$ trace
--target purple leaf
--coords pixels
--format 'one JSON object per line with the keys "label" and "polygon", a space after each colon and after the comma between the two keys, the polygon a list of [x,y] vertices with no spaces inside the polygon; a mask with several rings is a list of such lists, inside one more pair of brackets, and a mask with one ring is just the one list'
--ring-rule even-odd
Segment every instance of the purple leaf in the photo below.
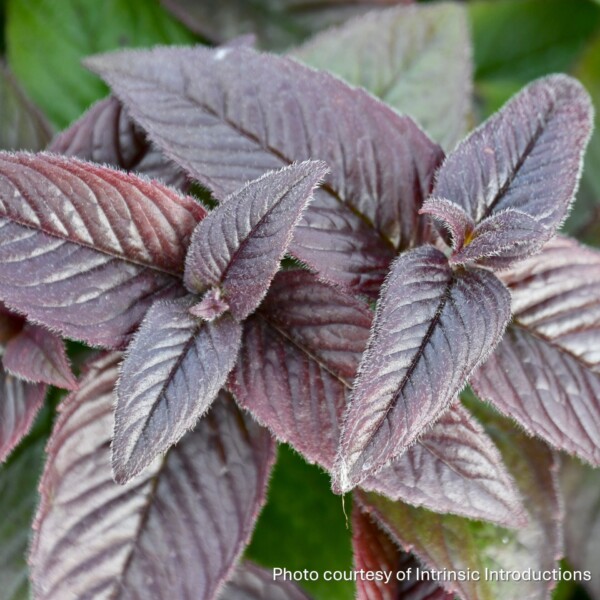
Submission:
{"label": "purple leaf", "polygon": [[[528,522],[512,477],[504,469],[502,457],[483,429],[458,402],[444,413],[436,423],[421,437],[420,442],[411,446],[406,453],[360,484],[365,491],[373,491],[395,500],[408,500],[414,506],[434,507],[435,512],[447,512],[468,517],[478,516],[508,527],[523,526]],[[447,468],[439,468],[442,463]]]}
{"label": "purple leaf", "polygon": [[206,213],[198,203],[163,186],[111,169],[51,155],[0,154],[0,282],[2,299],[8,306],[65,335],[94,345],[116,347],[125,345],[147,309],[156,298],[184,295],[181,280],[187,243],[196,224]]}
{"label": "purple leaf", "polygon": [[248,48],[220,48],[215,50],[200,48],[168,48],[112,54],[90,58],[88,64],[105,78],[151,138],[168,156],[222,199],[249,180],[293,162],[314,159],[324,160],[332,170],[322,191],[318,192],[296,231],[290,252],[330,281],[371,293],[394,254],[388,240],[398,247],[408,247],[423,234],[416,211],[430,191],[433,172],[443,156],[440,149],[423,134],[409,117],[402,117],[362,90],[352,88],[326,73],[314,71],[287,58],[260,54]]}
{"label": "purple leaf", "polygon": [[450,595],[434,583],[416,579],[416,568],[422,568],[414,557],[401,551],[385,532],[355,505],[352,514],[352,539],[354,559],[354,570],[360,571],[389,573],[389,581],[370,581],[361,579],[357,579],[357,600],[436,600],[453,600],[454,596]]}
{"label": "purple leaf", "polygon": [[233,317],[242,321],[257,308],[264,296],[292,237],[292,233],[313,193],[315,187],[327,172],[327,166],[321,162],[308,161],[267,174],[249,183],[231,196],[199,223],[193,234],[187,255],[184,281],[190,292],[201,293],[212,287],[221,288]]}
{"label": "purple leaf", "polygon": [[117,401],[113,447],[113,466],[116,482],[127,482],[147,466],[157,455],[166,451],[182,437],[184,433],[195,425],[199,417],[210,407],[235,363],[241,341],[241,326],[229,314],[211,322],[204,322],[188,313],[194,299],[189,297],[181,300],[155,303],[148,311],[128,350],[127,356],[123,363],[117,390]]}
{"label": "purple leaf", "polygon": [[574,569],[591,572],[591,578],[589,582],[583,584],[594,599],[600,597],[600,470],[591,468],[573,459],[563,459],[561,467],[560,479],[565,505],[565,518],[564,525],[566,558]]}
{"label": "purple leaf", "polygon": [[49,141],[51,134],[51,127],[39,109],[32,104],[9,69],[2,63],[0,67],[0,148],[6,150],[30,150],[35,151],[43,149]]}
{"label": "purple leaf", "polygon": [[456,397],[472,372],[489,354],[500,340],[510,316],[510,298],[506,289],[494,275],[482,270],[453,272],[443,254],[429,245],[401,255],[392,267],[381,294],[369,344],[361,362],[345,418],[337,460],[336,476],[340,490],[347,491],[377,471],[414,442],[442,413]]}
{"label": "purple leaf", "polygon": [[[239,403],[273,431],[278,438],[293,445],[307,460],[316,462],[327,470],[332,469],[339,438],[341,420],[345,410],[352,380],[367,342],[372,318],[368,305],[316,280],[313,275],[303,271],[286,271],[277,275],[261,308],[246,324],[240,359],[229,380],[229,384]],[[369,488],[413,504],[512,525],[521,523],[520,500],[496,450],[487,436],[462,408],[453,406],[412,446],[389,466],[364,483]]]}
{"label": "purple leaf", "polygon": [[0,368],[0,463],[4,461],[13,449],[28,432],[36,415],[44,401],[46,386],[38,383],[34,384],[17,379]]}
{"label": "purple leaf", "polygon": [[6,370],[17,376],[31,382],[44,383],[71,390],[76,389],[77,383],[72,373],[64,343],[59,336],[41,327],[26,323],[21,332],[11,339],[6,346],[2,361]]}
{"label": "purple leaf", "polygon": [[465,264],[474,263],[496,269],[502,269],[539,251],[543,245],[545,236],[544,228],[536,219],[521,211],[512,209],[506,209],[485,219],[474,228],[467,243],[450,257],[450,264]]}
{"label": "purple leaf", "polygon": [[447,158],[438,172],[433,196],[446,198],[460,205],[476,222],[506,209],[514,209],[532,216],[544,229],[542,241],[549,240],[565,217],[576,189],[582,166],[582,156],[592,128],[592,108],[588,94],[576,80],[563,75],[553,75],[533,82],[464,140]]}
{"label": "purple leaf", "polygon": [[310,598],[293,583],[288,581],[274,580],[272,571],[260,567],[246,561],[239,564],[233,575],[226,583],[219,596],[219,600],[310,600]]}
{"label": "purple leaf", "polygon": [[600,465],[600,317],[600,253],[566,238],[558,238],[548,243],[540,254],[520,263],[504,274],[502,278],[510,289],[514,314],[513,321],[498,348],[473,376],[471,384],[479,396],[490,401],[500,410],[520,423],[527,431],[540,437],[556,447],[576,455],[595,465]]}
{"label": "purple leaf", "polygon": [[424,204],[418,213],[428,215],[440,222],[447,230],[451,237],[451,245],[454,250],[461,250],[467,238],[470,237],[475,226],[473,219],[468,215],[462,207],[455,203],[442,198],[430,198]]}
{"label": "purple leaf", "polygon": [[59,406],[60,414],[48,446],[48,460],[40,485],[41,501],[35,522],[30,558],[35,596],[38,600],[115,597],[164,599],[169,598],[193,598],[214,599],[223,583],[227,580],[248,540],[265,497],[267,482],[274,458],[274,446],[269,434],[240,412],[230,398],[222,396],[205,419],[163,458],[156,461],[139,477],[125,486],[114,484],[111,475],[109,449],[114,398],[113,389],[117,379],[119,356],[112,354],[96,362],[83,379],[79,390]]}
{"label": "purple leaf", "polygon": [[457,3],[436,3],[431,5],[395,6],[387,10],[374,11],[349,21],[340,27],[323,32],[291,52],[294,57],[313,67],[329,71],[339,76],[349,83],[366,89],[402,114],[410,115],[437,141],[445,148],[450,149],[466,134],[472,95],[472,52],[466,8]]}
{"label": "purple leaf", "polygon": [[117,167],[163,181],[164,183],[180,189],[187,187],[187,181],[176,165],[164,158],[160,152],[152,147],[141,130],[134,124],[118,100],[112,96],[96,103],[77,121],[55,138],[47,149],[52,152]]}
{"label": "purple leaf", "polygon": [[[543,443],[515,430],[501,420],[492,420],[488,431],[500,448],[505,462],[515,479],[522,495],[528,512],[529,524],[516,530],[509,530],[449,515],[437,514],[362,492],[354,493],[360,507],[365,510],[407,551],[413,552],[426,567],[435,571],[465,572],[478,573],[480,578],[461,581],[446,579],[439,582],[450,592],[465,600],[482,600],[492,598],[522,598],[526,600],[549,598],[556,581],[537,581],[533,578],[528,581],[523,577],[516,580],[509,576],[500,579],[502,572],[538,572],[558,570],[557,560],[562,556],[561,509],[556,480],[557,463],[553,452]],[[485,568],[500,572],[495,576],[485,572]]]}

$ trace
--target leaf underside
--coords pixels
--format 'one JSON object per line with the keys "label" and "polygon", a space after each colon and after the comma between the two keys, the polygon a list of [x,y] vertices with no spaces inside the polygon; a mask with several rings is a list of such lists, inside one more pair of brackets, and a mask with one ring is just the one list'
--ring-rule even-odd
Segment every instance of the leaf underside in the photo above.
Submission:
{"label": "leaf underside", "polygon": [[251,182],[228,198],[199,223],[193,234],[187,254],[184,281],[188,289],[194,293],[201,293],[212,287],[221,289],[232,314],[237,320],[243,320],[256,309],[265,294],[292,237],[293,231],[317,184],[328,171],[324,162],[306,161],[265,175]]}
{"label": "leaf underside", "polygon": [[499,341],[510,316],[510,298],[505,287],[493,274],[482,270],[453,272],[444,254],[432,247],[426,246],[400,256],[392,267],[381,294],[368,347],[361,361],[344,421],[335,475],[341,488],[347,490],[360,483],[406,449],[435,421],[457,396],[471,373],[489,354]]}
{"label": "leaf underside", "polygon": [[36,518],[30,556],[35,598],[62,600],[67,597],[149,598],[154,599],[189,597],[213,599],[232,571],[240,553],[246,544],[265,496],[268,477],[274,458],[274,446],[269,433],[245,417],[228,396],[220,398],[206,418],[164,457],[158,460],[141,476],[123,486],[115,484],[111,477],[109,444],[112,431],[113,390],[118,374],[119,355],[111,354],[91,365],[78,390],[61,405],[59,418],[48,446],[48,461],[40,484],[41,504]]}
{"label": "leaf underside", "polygon": [[[291,444],[310,462],[316,462],[328,471],[332,469],[339,439],[341,422],[346,407],[352,381],[369,336],[372,314],[367,304],[316,280],[314,276],[304,271],[286,271],[277,275],[263,304],[256,315],[247,321],[239,359],[228,384],[239,403],[273,431],[277,438]],[[403,455],[364,484],[381,493],[418,505],[512,525],[519,524],[521,512],[520,501],[492,443],[465,410],[457,406],[452,408]]]}
{"label": "leaf underside", "polygon": [[352,514],[352,538],[355,570],[363,569],[368,572],[382,572],[391,574],[389,582],[381,581],[372,581],[360,579],[357,582],[357,600],[396,600],[400,598],[404,600],[453,600],[454,596],[449,594],[433,582],[417,579],[416,574],[416,568],[422,568],[414,557],[402,551],[383,530],[355,505]]}
{"label": "leaf underside", "polygon": [[197,202],[161,185],[104,167],[47,154],[31,155],[22,153],[0,155],[0,280],[2,300],[10,307],[62,334],[97,346],[118,347],[125,345],[147,309],[155,299],[180,296],[185,293],[181,281],[187,243],[196,224],[207,213]]}
{"label": "leaf underside", "polygon": [[113,447],[113,466],[116,480],[121,483],[129,480],[152,462],[157,455],[166,451],[184,435],[208,409],[217,396],[235,362],[241,340],[241,326],[228,314],[210,322],[205,322],[191,315],[188,310],[195,299],[189,297],[180,300],[155,303],[148,311],[128,350],[117,387],[117,401]]}
{"label": "leaf underside", "polygon": [[88,65],[103,76],[136,120],[163,152],[220,198],[224,198],[249,180],[298,160],[318,159],[326,162],[331,170],[323,190],[318,192],[297,228],[289,251],[328,280],[374,296],[394,253],[392,246],[406,248],[424,234],[416,212],[431,188],[433,171],[443,156],[440,148],[428,139],[408,117],[402,117],[360,89],[352,88],[326,73],[313,71],[288,58],[260,54],[248,48],[222,48],[214,49],[198,48],[169,48],[109,54],[88,59]]}
{"label": "leaf underside", "polygon": [[71,390],[77,387],[66,352],[65,344],[59,336],[41,327],[26,323],[22,330],[7,343],[2,360],[3,364],[7,371],[30,382],[44,383]]}
{"label": "leaf underside", "polygon": [[490,358],[474,373],[471,384],[480,397],[490,401],[501,411],[517,421],[529,432],[542,438],[554,446],[573,454],[594,465],[600,465],[600,352],[597,345],[600,332],[600,253],[567,238],[557,238],[545,246],[541,253],[520,263],[501,276],[511,292],[514,316],[504,338]]}

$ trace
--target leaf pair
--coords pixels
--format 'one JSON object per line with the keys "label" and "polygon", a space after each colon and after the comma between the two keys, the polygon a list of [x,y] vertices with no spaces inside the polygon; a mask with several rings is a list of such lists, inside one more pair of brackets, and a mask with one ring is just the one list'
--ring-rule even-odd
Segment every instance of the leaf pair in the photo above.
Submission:
{"label": "leaf pair", "polygon": [[496,269],[502,269],[538,251],[554,234],[568,213],[581,174],[583,153],[592,131],[593,113],[589,97],[579,82],[565,76],[556,75],[541,79],[531,84],[463,141],[447,158],[438,172],[431,200],[426,202],[420,212],[431,215],[442,222],[452,234],[452,251],[450,258],[451,264],[476,264]]}
{"label": "leaf pair", "polygon": [[118,401],[116,413],[113,461],[117,481],[127,481],[178,440],[212,404],[235,363],[242,338],[241,322],[257,308],[266,292],[291,239],[293,230],[319,181],[326,172],[325,164],[309,161],[268,174],[248,184],[237,193],[228,198],[195,228],[187,254],[183,281],[192,294],[206,293],[203,299],[190,295],[179,301],[157,303],[148,312],[128,350],[117,389]]}
{"label": "leaf pair", "polygon": [[510,295],[499,279],[483,267],[502,268],[527,257],[553,236],[571,204],[582,165],[582,157],[592,126],[592,111],[589,99],[580,84],[567,77],[553,76],[533,83],[451,152],[438,172],[432,200],[426,202],[420,212],[432,214],[446,225],[452,236],[453,251],[449,259],[434,247],[424,247],[401,255],[392,266],[381,293],[371,338],[361,363],[345,420],[337,461],[336,476],[341,489],[347,491],[406,450],[453,401],[476,368],[482,364],[501,340],[510,316]]}

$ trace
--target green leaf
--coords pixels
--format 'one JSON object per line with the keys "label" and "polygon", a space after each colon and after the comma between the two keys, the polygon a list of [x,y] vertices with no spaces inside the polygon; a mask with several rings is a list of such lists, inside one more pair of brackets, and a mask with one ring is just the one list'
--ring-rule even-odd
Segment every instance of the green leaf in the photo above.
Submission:
{"label": "green leaf", "polygon": [[42,114],[29,100],[12,74],[6,66],[0,64],[0,148],[7,150],[28,150],[35,151],[43,149],[51,139],[51,128]]}
{"label": "green leaf", "polygon": [[[315,600],[346,600],[355,596],[355,583],[325,581],[322,574],[327,570],[342,570],[347,571],[352,569],[352,555],[350,531],[346,527],[346,523],[341,497],[331,494],[329,477],[317,467],[308,464],[287,446],[281,445],[269,491],[267,503],[261,515],[246,556],[264,566],[285,568],[291,571],[307,569],[317,571],[320,578],[316,581],[301,581],[297,583],[310,592]],[[347,503],[345,508],[349,515],[351,507]]]}
{"label": "green leaf", "polygon": [[582,81],[592,97],[596,110],[595,130],[590,141],[585,160],[583,174],[573,212],[565,225],[565,230],[576,236],[583,241],[591,244],[600,245],[600,34],[586,49],[574,70],[574,74]]}
{"label": "green leaf", "polygon": [[28,600],[30,596],[26,557],[31,527],[31,523],[38,498],[37,491],[37,484],[41,472],[43,459],[44,439],[40,438],[25,447],[0,468],[0,527],[0,581],[2,585],[0,595],[3,600]]}
{"label": "green leaf", "polygon": [[584,583],[593,598],[600,598],[600,469],[593,469],[575,459],[564,457],[561,472],[561,487],[565,501],[565,541],[567,558],[574,568],[578,570],[591,572],[591,581]]}
{"label": "green leaf", "polygon": [[437,571],[447,570],[453,572],[479,573],[480,580],[441,582],[447,589],[467,600],[495,600],[507,598],[546,598],[555,582],[511,581],[494,581],[485,570],[500,571],[551,571],[558,568],[557,560],[561,552],[559,524],[560,520],[560,504],[556,487],[556,467],[554,455],[545,444],[518,431],[506,420],[490,413],[488,409],[483,409],[484,423],[488,432],[499,447],[508,469],[512,474],[523,497],[530,521],[527,526],[517,530],[510,530],[483,523],[449,515],[438,514],[370,494],[358,493],[358,501],[407,551],[411,551],[428,567]]}
{"label": "green leaf", "polygon": [[344,26],[324,32],[292,52],[293,56],[313,67],[330,71],[352,84],[364,87],[400,112],[410,115],[423,126],[426,131],[446,149],[450,149],[466,134],[470,105],[472,82],[471,47],[465,8],[457,4],[441,3],[428,6],[395,7],[384,11],[376,11],[350,21]]}
{"label": "green leaf", "polygon": [[60,0],[9,0],[7,8],[7,46],[9,63],[31,97],[43,109],[54,124],[61,128],[76,118],[94,101],[106,95],[107,89],[99,79],[81,67],[81,58],[100,52],[127,46],[147,46],[160,43],[192,43],[196,38],[162,9],[157,0],[147,0],[143,2],[129,2],[125,0]]}
{"label": "green leaf", "polygon": [[508,99],[513,91],[533,79],[549,73],[569,71],[588,41],[600,25],[600,10],[587,0],[572,2],[561,0],[500,0],[494,1],[478,0],[468,5],[472,25],[476,84],[479,98],[483,103],[482,109],[485,116],[490,114]]}

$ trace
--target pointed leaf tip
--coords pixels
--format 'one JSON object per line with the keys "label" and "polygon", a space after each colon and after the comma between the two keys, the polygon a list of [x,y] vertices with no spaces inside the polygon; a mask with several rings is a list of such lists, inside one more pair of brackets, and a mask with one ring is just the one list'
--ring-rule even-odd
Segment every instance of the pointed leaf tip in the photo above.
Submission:
{"label": "pointed leaf tip", "polygon": [[538,247],[552,237],[566,216],[575,193],[581,172],[583,155],[593,127],[593,109],[589,95],[578,81],[565,75],[552,75],[533,82],[524,89],[457,146],[447,157],[438,172],[433,192],[433,196],[446,198],[460,205],[477,222],[507,209],[514,209],[525,213],[537,221],[543,228],[531,233],[538,241]]}
{"label": "pointed leaf tip", "polygon": [[264,175],[230,196],[195,228],[187,255],[184,281],[189,290],[195,293],[203,292],[212,286],[221,289],[232,314],[239,320],[244,319],[256,309],[266,292],[292,239],[293,231],[312,196],[313,190],[329,170],[324,161],[304,161]]}
{"label": "pointed leaf tip", "polygon": [[195,299],[185,298],[178,301],[156,303],[148,312],[138,332],[129,347],[128,354],[122,365],[121,374],[117,387],[117,402],[112,457],[115,480],[121,483],[127,482],[183,436],[209,407],[218,394],[235,362],[241,341],[241,327],[229,314],[209,322],[191,316],[189,310]]}
{"label": "pointed leaf tip", "polygon": [[411,445],[445,410],[464,386],[470,374],[490,353],[500,340],[510,316],[510,296],[505,287],[492,273],[478,269],[453,272],[445,256],[433,247],[426,246],[400,256],[392,267],[382,290],[368,347],[362,358],[345,418],[335,469],[339,487],[344,490],[357,485],[369,475],[376,472]]}

